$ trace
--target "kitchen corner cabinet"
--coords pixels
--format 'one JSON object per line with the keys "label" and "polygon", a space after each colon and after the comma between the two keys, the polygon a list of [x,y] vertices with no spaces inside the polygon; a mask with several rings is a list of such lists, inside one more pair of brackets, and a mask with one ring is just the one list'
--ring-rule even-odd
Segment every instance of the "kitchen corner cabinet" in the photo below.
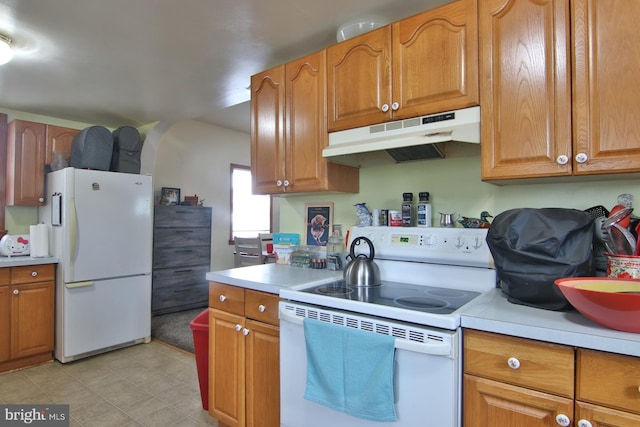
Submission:
{"label": "kitchen corner cabinet", "polygon": [[45,147],[46,125],[22,120],[13,120],[8,125],[6,179],[6,204],[11,206],[15,205],[26,206],[41,206],[45,203],[44,190]]}
{"label": "kitchen corner cabinet", "polygon": [[226,427],[272,427],[280,425],[279,333],[278,304],[279,299],[277,295],[211,282],[209,297],[210,316],[209,323],[209,413]]}
{"label": "kitchen corner cabinet", "polygon": [[479,101],[478,78],[478,32],[476,0],[459,0],[405,19],[331,46],[327,48],[328,90],[328,131],[336,131],[477,105]]}
{"label": "kitchen corner cabinet", "polygon": [[636,119],[640,114],[640,102],[634,92],[638,85],[635,74],[628,71],[640,68],[640,56],[633,54],[640,46],[637,36],[637,23],[640,19],[640,4],[623,0],[598,1],[594,0],[548,0],[542,1],[484,0],[479,3],[480,60],[481,136],[482,179],[487,180],[633,172],[640,172],[640,124]]}
{"label": "kitchen corner cabinet", "polygon": [[64,157],[68,166],[70,163],[70,157],[73,140],[80,130],[50,125],[46,125],[45,165],[50,165],[54,159],[53,157],[53,153],[61,153]]}
{"label": "kitchen corner cabinet", "polygon": [[208,296],[208,282],[205,274],[210,271],[211,243],[211,221],[212,209],[208,207],[169,205],[157,205],[154,211],[152,291],[152,314],[156,315],[188,310],[207,306]]}
{"label": "kitchen corner cabinet", "polygon": [[581,427],[628,427],[640,425],[640,402],[639,395],[640,362],[637,358],[502,335],[464,329],[464,344],[463,424],[467,427],[529,426],[534,427],[568,426],[573,425]]}
{"label": "kitchen corner cabinet", "polygon": [[322,157],[322,151],[328,144],[328,135],[326,129],[326,56],[323,50],[252,76],[251,83],[251,161],[254,193],[261,194],[301,193],[324,191],[359,192],[359,170],[353,167],[331,163]]}
{"label": "kitchen corner cabinet", "polygon": [[55,266],[52,264],[42,265],[0,268],[0,372],[11,370],[36,364],[52,359],[54,332],[54,278]]}

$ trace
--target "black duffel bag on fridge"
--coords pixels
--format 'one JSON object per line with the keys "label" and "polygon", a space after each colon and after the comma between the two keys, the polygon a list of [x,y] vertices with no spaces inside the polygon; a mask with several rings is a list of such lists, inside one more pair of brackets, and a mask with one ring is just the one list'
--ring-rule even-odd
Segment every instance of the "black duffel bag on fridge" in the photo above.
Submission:
{"label": "black duffel bag on fridge", "polygon": [[595,268],[592,249],[594,226],[593,218],[586,212],[572,209],[552,208],[534,209],[530,207],[505,211],[494,218],[488,232],[487,242],[494,259],[501,289],[511,303],[552,310],[568,310],[572,307],[556,286],[554,280],[565,277],[576,277],[595,276]]}

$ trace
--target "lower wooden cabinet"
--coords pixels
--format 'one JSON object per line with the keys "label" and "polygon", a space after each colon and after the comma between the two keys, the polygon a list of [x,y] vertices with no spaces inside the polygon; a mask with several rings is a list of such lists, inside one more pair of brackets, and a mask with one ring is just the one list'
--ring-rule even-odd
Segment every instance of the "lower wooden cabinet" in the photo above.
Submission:
{"label": "lower wooden cabinet", "polygon": [[52,359],[54,335],[54,265],[37,265],[20,267],[0,268],[0,372],[31,365]]}
{"label": "lower wooden cabinet", "polygon": [[640,425],[640,362],[638,358],[490,333],[464,329],[464,340],[463,422],[466,427],[491,427],[514,426],[542,427],[561,426],[596,427],[630,427]]}
{"label": "lower wooden cabinet", "polygon": [[209,413],[220,422],[221,426],[238,427],[274,427],[280,425],[279,346],[278,295],[265,293],[212,282],[209,291],[210,318],[209,323]]}

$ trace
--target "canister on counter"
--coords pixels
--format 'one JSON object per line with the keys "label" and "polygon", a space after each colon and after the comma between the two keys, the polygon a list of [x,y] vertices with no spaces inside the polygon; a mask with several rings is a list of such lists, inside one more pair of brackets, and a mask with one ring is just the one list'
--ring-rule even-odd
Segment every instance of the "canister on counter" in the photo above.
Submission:
{"label": "canister on counter", "polygon": [[388,226],[389,224],[389,210],[387,209],[380,209],[380,225],[383,226]]}
{"label": "canister on counter", "polygon": [[389,226],[401,226],[403,225],[402,216],[402,212],[398,210],[389,210]]}

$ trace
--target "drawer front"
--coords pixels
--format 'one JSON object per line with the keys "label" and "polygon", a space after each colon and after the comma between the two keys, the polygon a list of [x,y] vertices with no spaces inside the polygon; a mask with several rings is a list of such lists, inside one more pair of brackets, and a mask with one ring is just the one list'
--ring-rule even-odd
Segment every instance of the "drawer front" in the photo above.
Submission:
{"label": "drawer front", "polygon": [[55,266],[52,264],[47,264],[45,265],[37,265],[16,267],[12,267],[11,276],[11,284],[33,283],[38,282],[50,281],[54,280],[55,274]]}
{"label": "drawer front", "polygon": [[262,292],[246,289],[245,292],[245,316],[248,318],[261,321],[272,325],[279,326],[278,311],[279,295]]}
{"label": "drawer front", "polygon": [[211,244],[210,228],[182,227],[170,227],[168,228],[158,228],[154,230],[154,247],[179,247],[202,246],[207,246]]}
{"label": "drawer front", "polygon": [[11,268],[7,267],[3,267],[5,268],[0,268],[0,285],[9,285],[11,280]]}
{"label": "drawer front", "polygon": [[154,213],[154,227],[179,227],[183,226],[192,227],[210,227],[211,221],[211,208],[203,207],[177,206],[156,206]]}
{"label": "drawer front", "polygon": [[209,282],[209,307],[214,308],[242,316],[244,316],[245,300],[245,292],[244,288],[213,282]]}
{"label": "drawer front", "polygon": [[578,349],[577,368],[577,400],[588,402],[634,412],[640,414],[640,359],[635,357],[614,354],[584,349]]}
{"label": "drawer front", "polygon": [[574,394],[574,351],[572,347],[465,329],[464,334],[464,366],[465,372],[471,374],[566,397],[573,398]]}
{"label": "drawer front", "polygon": [[166,288],[158,290],[154,290],[152,296],[152,310],[154,312],[174,307],[195,304],[199,304],[205,307],[207,303],[208,295],[208,283],[201,283],[203,284],[178,286],[170,288]]}
{"label": "drawer front", "polygon": [[194,246],[192,247],[184,248],[178,247],[158,248],[154,248],[153,261],[153,268],[167,268],[191,266],[206,264],[210,263],[210,246]]}
{"label": "drawer front", "polygon": [[209,270],[209,265],[205,265],[199,266],[170,269],[158,269],[153,271],[153,290],[170,287],[189,285],[203,283],[207,285],[206,274]]}

